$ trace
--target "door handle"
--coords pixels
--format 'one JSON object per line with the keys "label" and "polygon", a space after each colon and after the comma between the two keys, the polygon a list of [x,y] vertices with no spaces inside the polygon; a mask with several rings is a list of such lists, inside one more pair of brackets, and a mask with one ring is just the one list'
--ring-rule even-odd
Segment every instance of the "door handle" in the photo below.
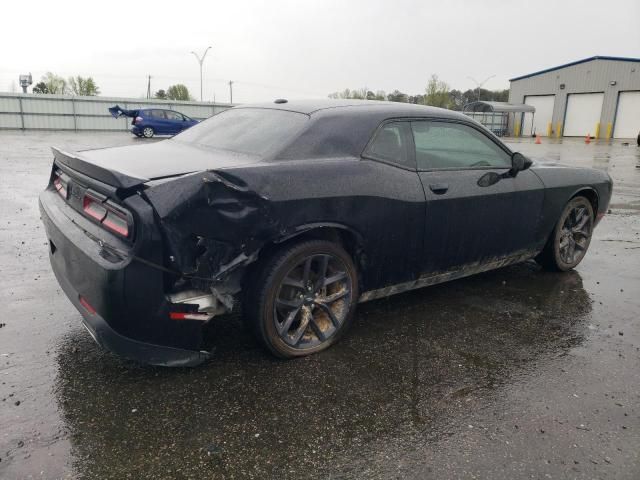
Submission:
{"label": "door handle", "polygon": [[432,192],[438,195],[444,194],[448,191],[449,185],[447,184],[430,184],[429,187]]}

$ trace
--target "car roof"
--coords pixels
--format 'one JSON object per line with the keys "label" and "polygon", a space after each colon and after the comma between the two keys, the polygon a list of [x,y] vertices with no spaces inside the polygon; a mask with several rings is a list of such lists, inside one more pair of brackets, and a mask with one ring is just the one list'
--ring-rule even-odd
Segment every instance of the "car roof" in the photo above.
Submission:
{"label": "car roof", "polygon": [[336,114],[349,114],[363,109],[371,113],[381,114],[390,117],[438,117],[462,119],[469,120],[469,117],[457,112],[441,108],[407,103],[369,100],[345,100],[319,99],[317,100],[293,100],[282,103],[269,102],[239,105],[233,108],[254,108],[275,109],[289,111],[311,115],[323,113],[329,110]]}

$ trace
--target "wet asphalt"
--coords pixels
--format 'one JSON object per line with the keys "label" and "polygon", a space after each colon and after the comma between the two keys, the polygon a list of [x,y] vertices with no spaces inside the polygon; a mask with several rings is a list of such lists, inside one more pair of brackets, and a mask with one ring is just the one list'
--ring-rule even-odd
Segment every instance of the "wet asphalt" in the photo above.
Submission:
{"label": "wet asphalt", "polygon": [[0,131],[0,360],[0,479],[43,478],[156,479],[291,478],[640,479],[640,148],[632,145],[547,140],[536,146],[530,139],[510,140],[513,148],[530,155],[608,170],[616,185],[610,213],[597,228],[588,255],[575,271],[562,274],[545,273],[531,262],[361,305],[351,330],[340,343],[321,354],[294,361],[278,361],[263,351],[234,316],[215,320],[210,336],[216,351],[212,361],[196,369],[168,369],[139,366],[100,350],[81,325],[79,316],[56,283],[48,263],[46,242],[35,199],[49,177],[52,144],[72,149],[110,146],[141,142],[124,133],[28,133]]}

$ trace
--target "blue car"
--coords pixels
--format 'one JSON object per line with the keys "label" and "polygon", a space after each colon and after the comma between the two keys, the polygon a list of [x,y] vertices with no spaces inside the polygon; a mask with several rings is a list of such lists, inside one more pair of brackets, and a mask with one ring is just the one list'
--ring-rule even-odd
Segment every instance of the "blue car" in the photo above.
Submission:
{"label": "blue car", "polygon": [[198,123],[198,122],[183,114],[172,110],[154,108],[129,110],[123,109],[117,105],[108,109],[114,118],[118,118],[124,116],[133,118],[130,131],[136,136],[150,138],[156,135],[174,135],[183,131]]}

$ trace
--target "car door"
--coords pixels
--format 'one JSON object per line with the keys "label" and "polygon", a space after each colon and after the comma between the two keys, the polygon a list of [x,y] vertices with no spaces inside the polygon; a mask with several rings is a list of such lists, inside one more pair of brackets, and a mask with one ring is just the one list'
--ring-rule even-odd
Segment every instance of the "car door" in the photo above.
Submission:
{"label": "car door", "polygon": [[185,122],[183,115],[177,112],[166,110],[165,113],[167,121],[167,126],[169,130],[167,133],[176,134],[182,131],[184,126]]}
{"label": "car door", "polygon": [[[511,153],[478,126],[457,121],[435,120],[420,120],[411,122],[418,173],[422,182],[426,197],[423,273],[432,273],[461,268],[467,265],[479,265],[499,261],[535,248],[544,194],[543,184],[533,172],[525,170],[512,177],[507,174],[512,166]],[[504,176],[496,182],[486,182],[490,171]]]}
{"label": "car door", "polygon": [[168,128],[164,110],[158,109],[149,110],[149,116],[151,121],[151,125],[154,130],[156,134],[168,134]]}
{"label": "car door", "polygon": [[[361,229],[367,239],[367,249],[371,255],[366,272],[366,285],[370,288],[401,284],[417,280],[420,275],[420,263],[422,256],[425,208],[423,187],[417,173],[413,156],[413,143],[409,122],[392,120],[382,124],[374,134],[363,154],[363,175],[370,178],[369,185],[372,190],[371,198],[365,198],[360,202],[363,206],[363,218],[369,218],[368,226]],[[370,299],[377,296],[369,294],[364,297]]]}

